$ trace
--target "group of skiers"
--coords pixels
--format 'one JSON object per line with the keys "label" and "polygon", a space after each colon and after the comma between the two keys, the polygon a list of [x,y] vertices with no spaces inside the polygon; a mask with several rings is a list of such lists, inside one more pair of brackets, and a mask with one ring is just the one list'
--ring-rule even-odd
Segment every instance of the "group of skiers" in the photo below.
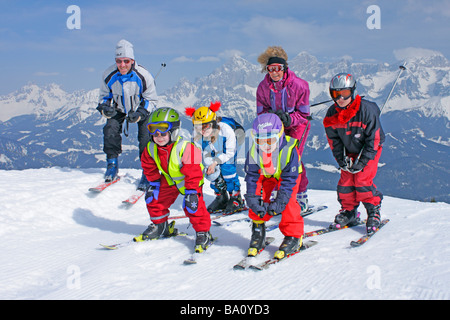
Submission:
{"label": "group of skiers", "polygon": [[[213,240],[211,233],[211,213],[222,212],[234,213],[245,208],[244,198],[252,221],[252,232],[248,252],[249,256],[256,255],[266,245],[265,223],[274,216],[281,215],[279,227],[284,239],[275,255],[278,260],[300,249],[304,232],[304,222],[302,216],[309,209],[307,191],[308,181],[302,155],[310,128],[309,85],[288,68],[288,56],[282,47],[269,46],[257,59],[266,75],[257,88],[255,117],[251,130],[252,143],[246,155],[245,172],[246,193],[242,196],[240,183],[236,168],[236,161],[240,137],[235,127],[240,126],[233,119],[217,116],[221,102],[213,102],[208,106],[185,108],[185,114],[193,121],[193,140],[188,140],[180,135],[181,115],[175,109],[168,107],[156,107],[157,98],[154,80],[150,73],[136,63],[132,44],[125,40],[119,40],[115,53],[116,63],[104,72],[97,109],[107,120],[104,130],[104,151],[107,156],[106,182],[118,178],[118,156],[121,152],[121,136],[123,124],[138,123],[139,153],[143,171],[138,188],[145,191],[145,200],[151,223],[137,239],[143,241],[172,235],[178,231],[168,221],[170,208],[180,193],[183,197],[183,209],[196,233],[195,252],[203,252]],[[377,105],[355,95],[356,81],[351,74],[341,73],[331,79],[329,91],[334,103],[328,110],[323,122],[331,150],[341,170],[337,191],[341,208],[330,228],[340,228],[358,223],[358,206],[362,202],[367,211],[367,232],[371,233],[379,227],[382,195],[373,183],[385,136],[379,120],[380,111]],[[213,202],[206,206],[202,188],[207,179],[216,196]]]}

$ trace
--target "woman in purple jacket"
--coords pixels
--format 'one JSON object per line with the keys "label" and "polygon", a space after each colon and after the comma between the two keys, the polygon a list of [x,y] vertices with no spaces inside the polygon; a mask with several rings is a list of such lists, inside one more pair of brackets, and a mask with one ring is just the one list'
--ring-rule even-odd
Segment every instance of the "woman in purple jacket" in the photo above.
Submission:
{"label": "woman in purple jacket", "polygon": [[[308,83],[304,80],[296,76],[294,72],[288,69],[287,59],[288,59],[286,52],[280,46],[270,46],[258,57],[258,61],[263,67],[262,72],[267,72],[265,77],[258,86],[256,96],[257,114],[268,113],[274,113],[278,115],[282,121],[285,128],[285,134],[299,140],[300,144],[300,156],[303,152],[310,128],[309,118],[310,114],[309,96],[310,92]],[[308,204],[307,189],[308,181],[305,168],[302,161],[301,179],[297,195],[297,199],[302,209],[302,214],[308,210]]]}

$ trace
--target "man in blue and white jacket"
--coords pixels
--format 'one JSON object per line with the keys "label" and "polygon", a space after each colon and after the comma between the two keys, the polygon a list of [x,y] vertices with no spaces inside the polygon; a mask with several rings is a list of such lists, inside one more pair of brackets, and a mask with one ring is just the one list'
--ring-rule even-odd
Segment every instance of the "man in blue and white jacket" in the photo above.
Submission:
{"label": "man in blue and white jacket", "polygon": [[[147,127],[147,123],[149,115],[156,107],[157,96],[154,79],[150,73],[143,67],[137,64],[134,59],[134,54],[133,45],[126,40],[121,40],[116,44],[115,59],[116,63],[107,69],[103,74],[99,97],[99,103],[97,109],[107,120],[106,124],[103,129],[104,139],[104,151],[107,156],[107,170],[105,174],[105,182],[116,180],[118,176],[118,157],[122,150],[122,139],[121,135],[123,124],[126,119],[126,127],[128,127],[128,123],[138,123],[139,156],[140,157],[149,140],[149,133]],[[145,189],[148,183],[143,174],[138,189]]]}

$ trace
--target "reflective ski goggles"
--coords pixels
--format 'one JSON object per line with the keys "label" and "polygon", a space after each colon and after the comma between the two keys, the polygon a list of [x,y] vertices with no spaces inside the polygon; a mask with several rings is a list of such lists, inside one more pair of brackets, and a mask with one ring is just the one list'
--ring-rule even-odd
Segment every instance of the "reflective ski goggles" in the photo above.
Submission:
{"label": "reflective ski goggles", "polygon": [[156,132],[160,132],[162,135],[168,132],[172,129],[172,123],[170,122],[157,122],[155,123],[149,123],[147,126],[149,133],[152,135],[156,134]]}
{"label": "reflective ski goggles", "polygon": [[284,70],[284,65],[268,65],[267,67],[266,65],[266,70],[270,73],[275,72],[279,72]]}
{"label": "reflective ski goggles", "polygon": [[337,100],[342,97],[345,100],[352,96],[352,90],[350,89],[335,90],[331,89],[330,92],[330,94],[333,99],[333,100]]}
{"label": "reflective ski goggles", "polygon": [[277,136],[273,136],[275,137],[263,138],[256,138],[254,139],[255,143],[259,146],[263,146],[266,145],[271,146],[277,144],[279,140],[279,137]]}
{"label": "reflective ski goggles", "polygon": [[201,123],[197,124],[194,124],[194,128],[197,132],[201,132],[202,131],[210,128],[211,126],[212,128],[212,123],[210,122],[206,123],[203,124]]}

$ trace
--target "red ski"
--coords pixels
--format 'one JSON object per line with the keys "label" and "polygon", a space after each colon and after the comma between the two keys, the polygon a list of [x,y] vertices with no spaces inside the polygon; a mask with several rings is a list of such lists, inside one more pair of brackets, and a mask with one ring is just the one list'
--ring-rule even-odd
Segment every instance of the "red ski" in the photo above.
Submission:
{"label": "red ski", "polygon": [[131,205],[135,204],[145,193],[145,192],[141,190],[137,190],[127,199],[122,201],[122,203],[128,204]]}
{"label": "red ski", "polygon": [[93,192],[97,192],[97,193],[101,192],[113,184],[114,184],[120,180],[120,176],[115,179],[115,180],[108,182],[104,182],[100,184],[95,187],[93,187],[89,188],[89,191]]}

